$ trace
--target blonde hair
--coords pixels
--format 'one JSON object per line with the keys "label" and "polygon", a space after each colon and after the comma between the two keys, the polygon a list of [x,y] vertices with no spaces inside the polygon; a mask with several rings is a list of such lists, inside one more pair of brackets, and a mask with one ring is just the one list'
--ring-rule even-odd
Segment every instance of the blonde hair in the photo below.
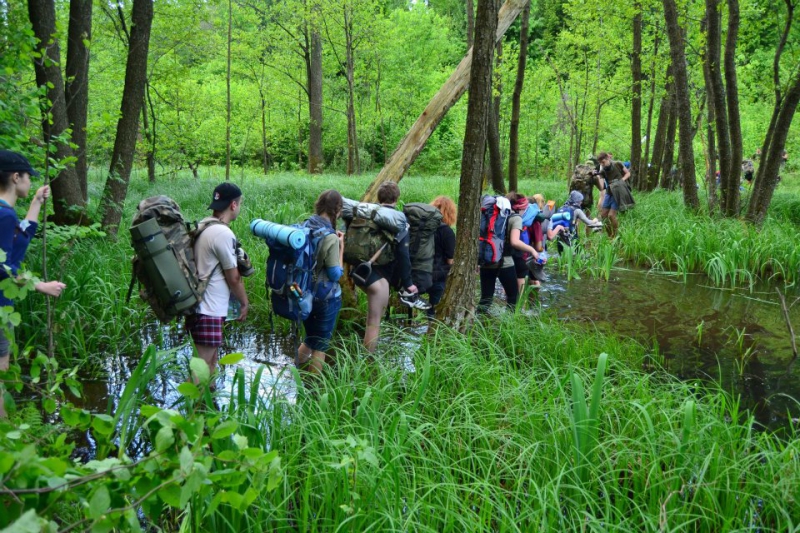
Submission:
{"label": "blonde hair", "polygon": [[455,202],[447,196],[438,196],[430,204],[438,209],[443,214],[443,223],[449,226],[453,226],[456,222],[457,218],[457,208]]}
{"label": "blonde hair", "polygon": [[541,194],[536,194],[531,197],[531,201],[536,203],[538,206],[540,210],[544,208],[545,203],[545,199],[543,195]]}

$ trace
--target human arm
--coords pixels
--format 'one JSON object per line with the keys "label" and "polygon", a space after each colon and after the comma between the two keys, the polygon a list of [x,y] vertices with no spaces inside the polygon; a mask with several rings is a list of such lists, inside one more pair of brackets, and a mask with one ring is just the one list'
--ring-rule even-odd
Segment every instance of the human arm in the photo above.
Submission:
{"label": "human arm", "polygon": [[622,166],[623,171],[622,181],[626,181],[629,179],[630,175],[630,170],[626,167]]}
{"label": "human arm", "polygon": [[575,209],[574,213],[577,219],[587,225],[590,226],[596,225],[597,221],[588,218],[582,209]]}
{"label": "human arm", "polygon": [[343,267],[344,234],[338,230],[337,232],[326,237],[323,243],[323,260],[322,265],[325,269],[328,280],[333,282],[337,282],[343,274]]}
{"label": "human arm", "polygon": [[59,297],[66,286],[63,282],[59,281],[51,281],[49,282],[37,282],[34,287],[36,291],[41,293],[47,295],[55,297]]}
{"label": "human arm", "polygon": [[523,242],[520,237],[521,233],[520,229],[512,228],[510,235],[510,243],[513,248],[520,251],[526,252],[532,255],[534,259],[538,259],[539,255],[537,251],[531,246]]}
{"label": "human arm", "polygon": [[41,208],[46,200],[50,195],[50,187],[46,185],[37,190],[31,202],[25,219],[32,222],[37,222],[40,214]]}
{"label": "human arm", "polygon": [[456,243],[455,234],[450,226],[444,226],[442,232],[442,247],[444,263],[449,271],[449,267],[454,264],[455,245]]}
{"label": "human arm", "polygon": [[226,282],[233,295],[241,304],[240,312],[237,320],[241,322],[245,320],[249,310],[249,302],[241,275],[237,267],[229,269],[224,269],[223,272]]}

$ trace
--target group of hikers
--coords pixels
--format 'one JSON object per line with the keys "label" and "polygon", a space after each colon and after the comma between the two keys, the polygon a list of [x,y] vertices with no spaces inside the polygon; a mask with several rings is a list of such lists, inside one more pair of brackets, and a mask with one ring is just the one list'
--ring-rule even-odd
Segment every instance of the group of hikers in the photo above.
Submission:
{"label": "group of hikers", "polygon": [[[430,204],[410,203],[397,210],[401,190],[395,182],[384,182],[377,190],[377,205],[352,201],[335,190],[324,190],[315,201],[313,215],[300,225],[284,226],[255,219],[250,226],[253,233],[266,240],[270,254],[267,264],[267,284],[274,312],[303,324],[304,336],[297,350],[296,363],[313,372],[321,372],[342,304],[341,279],[348,264],[352,282],[367,296],[367,315],[363,343],[370,353],[377,348],[382,319],[389,304],[391,287],[397,289],[400,303],[426,312],[431,319],[444,293],[446,281],[455,257],[457,205],[450,197],[438,196]],[[229,225],[240,216],[243,197],[240,187],[226,181],[215,188],[208,208],[212,214],[199,222],[195,231],[188,231],[176,204],[164,195],[141,201],[130,232],[136,255],[133,272],[143,286],[141,293],[162,320],[185,315],[185,328],[192,338],[198,355],[215,371],[226,320],[245,321],[251,308],[243,279],[254,271]],[[595,160],[576,167],[567,201],[558,208],[539,193],[529,197],[513,191],[504,196],[484,196],[482,201],[479,252],[480,294],[478,313],[486,313],[494,297],[496,280],[501,281],[508,307],[514,307],[528,277],[536,287],[546,280],[543,272],[548,241],[555,241],[560,252],[578,241],[578,222],[585,224],[587,233],[605,228],[612,239],[618,230],[617,212],[634,204],[627,181],[631,172],[604,151]],[[40,208],[50,193],[48,185],[37,189],[25,220],[19,221],[13,205],[30,193],[32,176],[39,175],[22,154],[0,150],[0,245],[5,253],[0,279],[15,277],[36,229]],[[8,369],[11,328],[0,331],[0,370]],[[58,297],[66,286],[58,281],[36,283],[36,291]],[[164,259],[180,262],[179,275],[164,275]],[[600,191],[599,218],[591,218],[594,188]],[[169,228],[163,224],[174,212],[177,223]],[[0,291],[0,305],[14,306]],[[336,230],[340,218],[345,221],[346,232]],[[174,288],[175,279],[189,288]],[[189,245],[182,248],[176,241],[181,238]],[[0,393],[0,416],[4,413]]]}

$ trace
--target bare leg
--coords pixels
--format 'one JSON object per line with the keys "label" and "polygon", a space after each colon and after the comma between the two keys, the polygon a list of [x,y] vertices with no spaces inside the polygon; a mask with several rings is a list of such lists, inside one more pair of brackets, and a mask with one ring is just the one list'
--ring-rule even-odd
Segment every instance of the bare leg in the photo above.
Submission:
{"label": "bare leg", "polygon": [[374,352],[376,348],[380,330],[381,320],[389,301],[389,284],[387,280],[382,278],[365,288],[368,304],[368,312],[364,340],[364,344],[369,352]]}
{"label": "bare leg", "polygon": [[618,227],[619,225],[617,215],[617,211],[613,209],[610,209],[608,216],[610,223],[610,231],[609,236],[613,239],[617,234]]}
{"label": "bare leg", "polygon": [[[217,346],[195,345],[198,356],[205,361],[208,365],[212,379],[215,373],[218,359],[219,347]],[[196,377],[192,375],[192,381],[196,384],[198,383]],[[214,388],[213,383],[211,387],[212,391]]]}
{"label": "bare leg", "polygon": [[308,365],[306,368],[312,373],[317,374],[321,373],[325,360],[326,355],[324,352],[313,350],[303,342],[298,349],[298,362],[299,366]]}
{"label": "bare leg", "polygon": [[610,224],[607,220],[609,216],[609,208],[602,208],[600,211],[600,218],[603,222],[604,227],[609,237],[613,238],[612,230]]}

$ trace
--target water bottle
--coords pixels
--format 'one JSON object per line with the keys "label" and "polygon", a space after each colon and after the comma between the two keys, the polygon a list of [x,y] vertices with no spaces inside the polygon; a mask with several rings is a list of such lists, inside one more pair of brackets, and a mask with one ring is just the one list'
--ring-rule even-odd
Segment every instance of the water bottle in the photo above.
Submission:
{"label": "water bottle", "polygon": [[547,263],[549,257],[546,251],[541,251],[543,252],[539,252],[537,262],[538,264],[543,265]]}
{"label": "water bottle", "polygon": [[239,318],[240,314],[241,306],[241,302],[231,293],[229,300],[228,310],[226,318],[226,321],[233,321]]}

